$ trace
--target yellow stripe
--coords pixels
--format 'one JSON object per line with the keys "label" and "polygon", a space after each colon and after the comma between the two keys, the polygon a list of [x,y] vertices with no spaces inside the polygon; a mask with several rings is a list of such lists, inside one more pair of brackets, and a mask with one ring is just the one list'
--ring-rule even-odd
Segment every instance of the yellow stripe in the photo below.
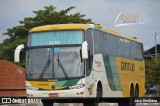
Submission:
{"label": "yellow stripe", "polygon": [[52,86],[56,83],[55,81],[51,82],[45,81],[29,81],[30,84],[34,87],[35,87],[48,90],[52,90]]}
{"label": "yellow stripe", "polygon": [[[130,86],[132,82],[134,84],[134,88],[135,86],[138,82],[139,88],[139,96],[142,97],[144,96],[145,86],[145,70],[144,61],[139,61],[127,59],[122,58],[118,57],[116,57],[116,62],[118,69],[120,83],[122,88],[122,92],[124,97],[129,97],[130,95]],[[121,62],[133,64],[135,65],[135,71],[127,70],[122,70],[121,66]]]}
{"label": "yellow stripe", "polygon": [[55,90],[58,90],[63,89],[69,87],[67,86],[58,86],[60,87],[56,87]]}
{"label": "yellow stripe", "polygon": [[45,31],[57,30],[61,30],[74,29],[78,29],[87,30],[85,29],[89,27],[89,24],[57,24],[53,25],[47,25],[33,28],[28,32],[32,32]]}

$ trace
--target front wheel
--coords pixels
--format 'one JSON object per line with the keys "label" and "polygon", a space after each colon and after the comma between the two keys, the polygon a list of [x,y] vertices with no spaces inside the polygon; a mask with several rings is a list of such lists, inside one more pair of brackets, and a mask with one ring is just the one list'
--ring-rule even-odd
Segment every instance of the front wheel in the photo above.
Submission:
{"label": "front wheel", "polygon": [[55,102],[48,100],[41,100],[43,104],[43,106],[53,106],[53,103]]}
{"label": "front wheel", "polygon": [[96,97],[94,101],[93,100],[91,104],[91,102],[87,103],[83,103],[83,106],[99,106],[100,99],[102,98],[102,88],[101,84],[98,84],[97,88]]}

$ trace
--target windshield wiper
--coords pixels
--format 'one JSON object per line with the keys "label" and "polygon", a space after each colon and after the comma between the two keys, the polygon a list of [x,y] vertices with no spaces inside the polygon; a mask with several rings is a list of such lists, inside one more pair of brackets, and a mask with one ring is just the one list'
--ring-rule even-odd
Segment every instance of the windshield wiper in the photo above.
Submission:
{"label": "windshield wiper", "polygon": [[51,62],[50,55],[50,53],[47,61],[39,77],[39,79],[42,79],[44,76],[46,72],[49,67],[49,66]]}
{"label": "windshield wiper", "polygon": [[69,79],[69,78],[61,62],[59,58],[59,54],[58,52],[58,57],[57,61],[58,63],[58,67],[59,65],[61,69],[67,79]]}

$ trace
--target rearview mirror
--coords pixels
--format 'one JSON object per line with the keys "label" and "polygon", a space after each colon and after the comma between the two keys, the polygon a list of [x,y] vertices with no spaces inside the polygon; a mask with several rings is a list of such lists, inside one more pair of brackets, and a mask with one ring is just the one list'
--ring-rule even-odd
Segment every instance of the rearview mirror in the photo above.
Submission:
{"label": "rearview mirror", "polygon": [[82,44],[82,59],[88,59],[88,45],[87,41],[84,41]]}
{"label": "rearview mirror", "polygon": [[20,62],[20,53],[23,48],[24,48],[24,44],[22,44],[16,47],[18,48],[15,49],[14,56],[14,62]]}

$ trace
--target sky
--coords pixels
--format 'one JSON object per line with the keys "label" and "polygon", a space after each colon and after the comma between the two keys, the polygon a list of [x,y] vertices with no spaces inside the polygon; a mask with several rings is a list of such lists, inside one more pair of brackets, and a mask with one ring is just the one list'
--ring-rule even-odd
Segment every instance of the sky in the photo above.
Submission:
{"label": "sky", "polygon": [[[155,31],[159,38],[159,40],[157,36],[156,42],[160,44],[160,18],[159,20],[160,14],[160,0],[0,0],[0,43],[8,36],[2,34],[7,31],[8,28],[12,28],[12,27],[20,25],[19,22],[20,21],[27,17],[33,17],[35,16],[33,12],[34,11],[39,10],[44,8],[44,6],[48,6],[52,5],[56,7],[57,7],[56,11],[59,11],[63,9],[65,9],[71,6],[75,6],[76,8],[70,11],[69,14],[75,13],[79,12],[86,15],[85,18],[91,18],[94,23],[103,25],[118,31],[123,34],[132,37],[136,37],[142,41],[144,45],[144,49],[146,50],[154,46],[155,45]],[[138,23],[134,24],[118,26],[114,26],[117,24],[122,24],[123,22],[124,21],[120,20],[119,14],[133,18],[133,15],[139,16],[137,20],[136,18],[136,22],[143,22],[143,24]],[[118,19],[115,24],[116,17]]]}

